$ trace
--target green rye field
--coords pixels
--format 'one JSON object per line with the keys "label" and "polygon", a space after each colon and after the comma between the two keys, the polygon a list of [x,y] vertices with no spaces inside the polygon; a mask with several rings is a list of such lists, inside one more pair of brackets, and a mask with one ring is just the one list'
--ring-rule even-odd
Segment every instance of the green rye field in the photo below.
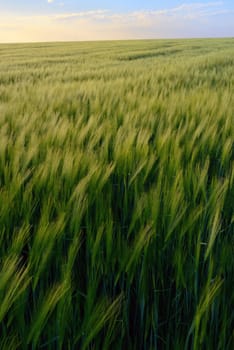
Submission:
{"label": "green rye field", "polygon": [[43,349],[54,350],[161,350],[232,350],[234,344],[234,123],[234,39],[131,41],[0,45],[0,350]]}

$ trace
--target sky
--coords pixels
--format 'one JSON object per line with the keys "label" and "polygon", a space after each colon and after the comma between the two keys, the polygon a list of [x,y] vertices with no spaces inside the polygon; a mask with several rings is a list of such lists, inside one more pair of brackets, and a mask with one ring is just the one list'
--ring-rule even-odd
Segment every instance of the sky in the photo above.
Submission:
{"label": "sky", "polygon": [[15,42],[73,41],[99,40],[171,38],[216,37],[234,37],[234,0],[215,1],[203,0],[192,0],[188,1],[168,0],[161,1],[155,0],[127,0],[109,1],[105,0],[99,1],[91,0],[0,0],[0,43]]}

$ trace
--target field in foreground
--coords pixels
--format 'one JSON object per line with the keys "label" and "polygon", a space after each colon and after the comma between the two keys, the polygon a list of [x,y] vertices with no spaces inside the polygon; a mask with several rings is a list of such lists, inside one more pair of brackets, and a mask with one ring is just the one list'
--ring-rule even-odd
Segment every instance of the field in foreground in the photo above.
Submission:
{"label": "field in foreground", "polygon": [[234,39],[212,40],[157,41],[11,45],[0,45],[0,350],[28,349],[109,350],[205,349],[226,350],[233,349],[234,221]]}

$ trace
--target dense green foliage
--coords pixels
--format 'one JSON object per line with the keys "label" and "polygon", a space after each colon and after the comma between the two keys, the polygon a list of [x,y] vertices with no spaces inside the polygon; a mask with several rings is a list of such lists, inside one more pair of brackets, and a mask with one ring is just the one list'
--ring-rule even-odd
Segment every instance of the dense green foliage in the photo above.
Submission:
{"label": "dense green foliage", "polygon": [[204,40],[33,44],[0,46],[0,350],[33,349],[104,349],[157,349],[206,349],[227,350],[233,348],[234,215],[233,210],[234,188],[234,39]]}

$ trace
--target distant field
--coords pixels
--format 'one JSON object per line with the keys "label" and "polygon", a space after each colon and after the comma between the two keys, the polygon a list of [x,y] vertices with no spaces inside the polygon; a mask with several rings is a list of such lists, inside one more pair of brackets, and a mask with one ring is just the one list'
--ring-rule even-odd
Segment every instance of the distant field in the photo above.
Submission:
{"label": "distant field", "polygon": [[187,40],[135,41],[87,43],[64,43],[0,45],[0,350],[32,349],[87,350],[172,350],[232,350],[234,345],[234,295],[233,291],[234,275],[234,39],[214,40]]}

